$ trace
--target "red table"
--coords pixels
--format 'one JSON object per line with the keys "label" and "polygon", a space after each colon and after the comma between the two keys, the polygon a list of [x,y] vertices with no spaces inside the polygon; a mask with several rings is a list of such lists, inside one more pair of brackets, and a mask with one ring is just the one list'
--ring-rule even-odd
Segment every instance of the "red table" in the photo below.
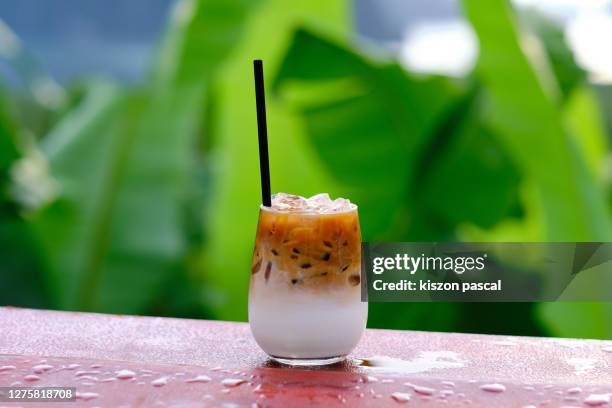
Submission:
{"label": "red table", "polygon": [[76,386],[78,394],[78,402],[45,404],[23,403],[25,407],[45,406],[154,407],[261,407],[340,406],[509,407],[612,406],[612,367],[612,341],[578,340],[379,330],[368,330],[348,362],[327,368],[310,370],[281,367],[271,362],[255,343],[246,324],[210,321],[44,311],[13,308],[0,308],[0,386]]}

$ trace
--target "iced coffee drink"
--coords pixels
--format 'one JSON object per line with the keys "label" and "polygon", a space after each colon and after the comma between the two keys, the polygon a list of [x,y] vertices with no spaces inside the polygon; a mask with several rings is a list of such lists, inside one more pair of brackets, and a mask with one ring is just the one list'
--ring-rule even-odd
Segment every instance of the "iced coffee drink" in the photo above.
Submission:
{"label": "iced coffee drink", "polygon": [[297,365],[315,365],[328,364],[342,360],[356,345],[365,328],[367,317],[367,303],[361,301],[361,247],[359,223],[356,205],[345,199],[331,200],[326,193],[307,198],[280,193],[272,197],[272,207],[261,206],[251,272],[249,298],[249,322],[255,340],[266,353],[281,363]]}

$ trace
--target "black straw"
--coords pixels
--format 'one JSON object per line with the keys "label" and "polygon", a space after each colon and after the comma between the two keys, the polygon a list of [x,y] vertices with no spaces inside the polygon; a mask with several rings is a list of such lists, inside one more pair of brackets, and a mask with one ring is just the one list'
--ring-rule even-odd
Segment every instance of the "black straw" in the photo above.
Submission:
{"label": "black straw", "polygon": [[257,118],[258,129],[260,170],[262,194],[262,202],[264,206],[271,207],[271,192],[270,183],[269,160],[268,152],[267,129],[266,119],[265,96],[264,88],[263,65],[262,60],[253,60],[255,85],[256,96]]}

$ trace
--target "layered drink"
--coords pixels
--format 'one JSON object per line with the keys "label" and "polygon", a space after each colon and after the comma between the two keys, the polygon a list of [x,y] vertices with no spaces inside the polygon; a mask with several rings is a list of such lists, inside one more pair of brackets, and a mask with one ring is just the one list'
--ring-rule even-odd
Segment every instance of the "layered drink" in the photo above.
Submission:
{"label": "layered drink", "polygon": [[266,353],[281,363],[297,365],[307,365],[328,364],[342,360],[357,344],[365,328],[367,317],[367,303],[361,301],[361,240],[357,206],[344,199],[331,200],[327,194],[321,194],[308,198],[280,193],[272,197],[272,207],[261,206],[251,273],[249,296],[249,322],[255,340]]}

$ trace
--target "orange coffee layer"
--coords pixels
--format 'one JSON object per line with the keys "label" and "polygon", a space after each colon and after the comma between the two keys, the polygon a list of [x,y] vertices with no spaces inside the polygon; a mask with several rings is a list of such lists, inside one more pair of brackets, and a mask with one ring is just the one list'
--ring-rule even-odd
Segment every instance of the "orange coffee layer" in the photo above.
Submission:
{"label": "orange coffee layer", "polygon": [[256,239],[256,244],[252,266],[252,279],[262,279],[266,282],[285,282],[291,286],[307,288],[326,288],[346,286],[350,287],[360,285],[361,253],[361,241],[357,211],[352,211],[343,213],[318,215],[306,214],[286,213],[261,210]]}

